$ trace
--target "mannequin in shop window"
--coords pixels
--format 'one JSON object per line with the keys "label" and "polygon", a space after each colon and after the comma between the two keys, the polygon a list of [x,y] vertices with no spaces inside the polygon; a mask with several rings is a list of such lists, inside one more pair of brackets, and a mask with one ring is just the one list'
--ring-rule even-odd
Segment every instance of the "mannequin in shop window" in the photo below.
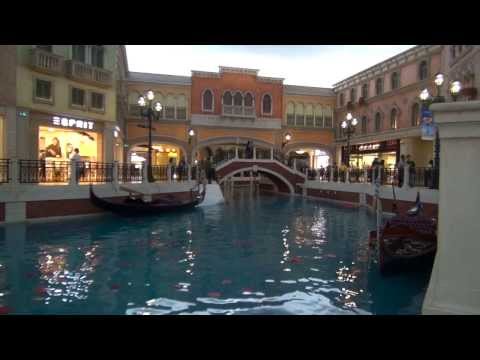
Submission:
{"label": "mannequin in shop window", "polygon": [[46,157],[53,157],[60,158],[62,155],[60,143],[58,139],[59,138],[54,137],[52,140],[52,144],[49,145],[46,149]]}

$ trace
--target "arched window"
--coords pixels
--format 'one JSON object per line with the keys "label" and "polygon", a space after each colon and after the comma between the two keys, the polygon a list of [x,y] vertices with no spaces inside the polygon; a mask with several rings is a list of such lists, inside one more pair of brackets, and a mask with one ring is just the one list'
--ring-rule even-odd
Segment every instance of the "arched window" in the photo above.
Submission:
{"label": "arched window", "polygon": [[323,115],[323,111],[321,106],[316,104],[314,112],[315,122],[315,127],[323,128],[324,126]]}
{"label": "arched window", "polygon": [[350,91],[350,101],[353,103],[355,103],[356,99],[356,88],[352,88]]}
{"label": "arched window", "polygon": [[419,125],[420,121],[420,108],[418,103],[414,103],[412,106],[411,119],[411,125],[415,127]]}
{"label": "arched window", "polygon": [[363,116],[361,122],[361,130],[364,135],[365,133],[366,135],[367,131],[368,120],[366,116]]}
{"label": "arched window", "polygon": [[325,128],[333,128],[333,112],[331,107],[329,106],[324,109],[324,124]]}
{"label": "arched window", "polygon": [[213,94],[211,90],[207,89],[206,89],[203,94],[202,99],[202,110],[205,111],[209,111],[209,112],[213,111]]}
{"label": "arched window", "polygon": [[361,96],[364,98],[365,101],[368,97],[368,84],[363,84],[362,87],[362,91],[361,89],[362,94]]}
{"label": "arched window", "polygon": [[269,94],[265,94],[263,97],[262,102],[262,113],[265,114],[271,114],[272,112],[272,99],[270,95]]}
{"label": "arched window", "polygon": [[233,105],[233,99],[232,94],[228,91],[224,93],[223,98],[223,104],[226,105],[230,106]]}
{"label": "arched window", "polygon": [[428,68],[427,63],[426,61],[422,61],[419,66],[419,78],[420,80],[424,80],[427,79],[428,75]]}
{"label": "arched window", "polygon": [[304,118],[304,108],[303,104],[299,103],[301,104],[296,104],[295,109],[295,115],[296,119],[295,124],[297,126],[303,126],[305,125]]}
{"label": "arched window", "polygon": [[168,119],[174,119],[175,117],[175,99],[173,95],[172,94],[168,94],[166,99],[164,108],[165,110],[165,118]]}
{"label": "arched window", "polygon": [[375,85],[376,95],[379,95],[383,94],[383,80],[382,78],[378,78],[376,81]]}
{"label": "arched window", "polygon": [[400,85],[399,76],[397,72],[393,72],[391,76],[391,89],[393,90],[399,88]]}
{"label": "arched window", "polygon": [[182,94],[177,96],[176,107],[176,118],[179,120],[186,120],[186,111],[187,103],[185,95]]}
{"label": "arched window", "polygon": [[245,96],[244,103],[245,101],[245,106],[248,107],[252,107],[254,102],[253,100],[253,96],[249,93],[248,92]]}
{"label": "arched window", "polygon": [[342,107],[344,106],[344,94],[342,93],[340,93],[339,98],[339,106]]}
{"label": "arched window", "polygon": [[313,127],[314,125],[314,118],[313,109],[313,105],[309,104],[307,104],[305,111],[305,118],[306,126],[309,127]]}
{"label": "arched window", "polygon": [[381,115],[378,111],[375,115],[375,131],[377,131],[377,132],[381,130]]}
{"label": "arched window", "polygon": [[295,125],[295,107],[294,103],[290,102],[289,102],[287,106],[287,125],[291,125],[291,126]]}
{"label": "arched window", "polygon": [[243,97],[241,93],[240,92],[236,92],[233,99],[234,103],[234,106],[242,106],[243,104]]}
{"label": "arched window", "polygon": [[392,129],[396,129],[397,127],[397,111],[394,107],[391,111],[390,116],[390,128]]}

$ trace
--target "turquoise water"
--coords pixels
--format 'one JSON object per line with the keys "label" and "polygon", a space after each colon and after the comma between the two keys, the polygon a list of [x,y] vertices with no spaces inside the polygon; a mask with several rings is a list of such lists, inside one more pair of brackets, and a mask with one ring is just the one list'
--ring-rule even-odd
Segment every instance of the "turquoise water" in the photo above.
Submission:
{"label": "turquoise water", "polygon": [[128,219],[107,215],[88,219],[28,225],[20,224],[0,227],[0,311],[5,314],[419,314],[430,274],[382,277],[373,258],[369,258],[366,233],[374,227],[374,217],[364,209],[350,208],[312,200],[279,196],[255,196],[247,192],[237,192],[235,198],[228,204],[176,214],[138,219]]}

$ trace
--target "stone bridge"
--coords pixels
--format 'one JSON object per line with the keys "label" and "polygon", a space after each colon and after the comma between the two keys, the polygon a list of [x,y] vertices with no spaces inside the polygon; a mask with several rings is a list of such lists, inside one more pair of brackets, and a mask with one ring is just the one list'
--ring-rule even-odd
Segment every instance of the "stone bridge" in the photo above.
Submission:
{"label": "stone bridge", "polygon": [[233,176],[238,173],[245,171],[249,171],[258,172],[272,180],[280,192],[291,193],[301,193],[301,189],[298,185],[303,185],[306,180],[306,176],[302,173],[291,168],[274,159],[242,159],[234,158],[221,164],[216,167],[216,171],[217,179],[220,184],[228,178]]}

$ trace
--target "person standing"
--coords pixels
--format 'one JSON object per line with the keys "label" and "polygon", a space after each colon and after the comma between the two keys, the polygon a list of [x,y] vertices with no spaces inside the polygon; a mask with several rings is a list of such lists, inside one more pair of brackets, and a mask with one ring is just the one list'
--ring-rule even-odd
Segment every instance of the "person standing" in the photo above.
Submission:
{"label": "person standing", "polygon": [[396,166],[398,170],[398,186],[401,187],[403,186],[404,177],[405,159],[405,155],[402,154],[400,157],[400,161],[398,162]]}
{"label": "person standing", "polygon": [[411,159],[410,155],[407,155],[406,159],[406,163],[409,167],[409,183],[410,187],[413,187],[415,184],[416,171],[415,168],[415,162]]}
{"label": "person standing", "polygon": [[75,148],[71,157],[70,160],[75,162],[75,169],[76,175],[75,173],[77,183],[79,182],[80,178],[84,176],[84,168],[81,157],[79,153],[79,149],[77,148]]}

